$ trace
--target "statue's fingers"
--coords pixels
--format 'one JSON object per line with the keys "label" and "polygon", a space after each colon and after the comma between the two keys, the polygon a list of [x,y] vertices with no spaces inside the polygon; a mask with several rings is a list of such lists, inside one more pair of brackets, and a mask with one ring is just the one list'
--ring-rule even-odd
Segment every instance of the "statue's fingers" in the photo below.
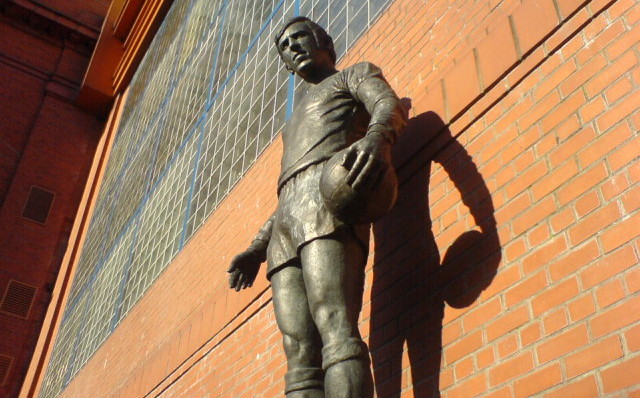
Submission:
{"label": "statue's fingers", "polygon": [[368,153],[363,152],[359,152],[355,162],[349,172],[346,178],[346,182],[349,186],[353,186],[356,179],[361,173],[362,169],[366,166],[366,164],[369,159]]}
{"label": "statue's fingers", "polygon": [[366,182],[366,189],[372,190],[379,185],[385,173],[386,168],[387,168],[385,163],[376,160],[375,165],[375,169],[370,175]]}
{"label": "statue's fingers", "polygon": [[250,287],[252,284],[251,278],[247,278],[244,282],[243,287],[243,289]]}
{"label": "statue's fingers", "polygon": [[236,292],[237,291],[240,291],[245,278],[243,273],[240,273],[237,283],[235,287]]}
{"label": "statue's fingers", "polygon": [[236,255],[232,260],[230,265],[227,271],[228,273],[239,272],[240,272],[241,265],[245,260],[247,256],[247,252],[246,251]]}
{"label": "statue's fingers", "polygon": [[231,273],[230,274],[236,271],[237,269],[238,256],[237,256],[233,258],[231,263],[228,269],[227,268],[227,273]]}
{"label": "statue's fingers", "polygon": [[234,283],[236,287],[239,285],[241,280],[243,276],[243,273],[238,269],[235,274],[235,278]]}
{"label": "statue's fingers", "polygon": [[357,152],[354,148],[350,148],[344,153],[341,165],[346,168],[350,170],[357,157]]}
{"label": "statue's fingers", "polygon": [[377,161],[377,166],[375,175],[372,178],[370,182],[370,189],[373,189],[381,184],[390,166],[390,164],[384,161]]}
{"label": "statue's fingers", "polygon": [[237,284],[239,276],[239,274],[240,274],[238,270],[236,270],[230,274],[229,281],[230,288],[235,288]]}
{"label": "statue's fingers", "polygon": [[240,287],[241,289],[245,289],[247,287],[247,283],[248,283],[249,278],[245,273],[242,278],[242,282]]}
{"label": "statue's fingers", "polygon": [[381,173],[381,168],[379,164],[375,164],[371,169],[368,174],[363,180],[363,181],[359,187],[360,190],[369,191],[373,190],[379,180]]}
{"label": "statue's fingers", "polygon": [[366,162],[357,176],[351,185],[354,190],[367,189],[368,185],[367,183],[369,180],[372,174],[374,174],[376,166],[374,158],[371,156],[369,156],[366,161]]}

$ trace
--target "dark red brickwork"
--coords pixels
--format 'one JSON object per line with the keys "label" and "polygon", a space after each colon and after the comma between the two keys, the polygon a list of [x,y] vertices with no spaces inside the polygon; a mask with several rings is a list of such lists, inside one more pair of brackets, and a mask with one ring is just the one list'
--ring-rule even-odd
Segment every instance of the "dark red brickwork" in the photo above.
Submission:
{"label": "dark red brickwork", "polygon": [[[372,351],[377,397],[429,397],[439,390],[444,397],[579,396],[640,396],[640,270],[638,266],[640,223],[640,140],[640,67],[640,12],[634,0],[515,0],[474,2],[397,0],[340,63],[342,67],[365,59],[381,66],[391,83],[410,106],[410,122],[394,153],[401,184],[398,204],[390,214],[375,225],[360,328]],[[271,306],[271,295],[262,273],[252,290],[237,293],[227,290],[225,269],[233,255],[244,248],[275,206],[275,186],[281,149],[279,141],[270,147],[62,394],[66,397],[92,396],[125,397],[148,396],[281,397],[285,363]]]}
{"label": "dark red brickwork", "polygon": [[[14,358],[6,381],[0,388],[0,396],[17,396],[33,350],[50,297],[50,291],[55,280],[93,153],[103,122],[77,108],[74,102],[107,6],[108,1],[68,1],[43,5],[37,1],[5,1],[0,9],[0,111],[0,269],[0,298],[4,295],[11,279],[36,288],[34,302],[26,318],[0,313],[0,354]],[[21,217],[32,185],[55,194],[46,222],[40,223]]]}

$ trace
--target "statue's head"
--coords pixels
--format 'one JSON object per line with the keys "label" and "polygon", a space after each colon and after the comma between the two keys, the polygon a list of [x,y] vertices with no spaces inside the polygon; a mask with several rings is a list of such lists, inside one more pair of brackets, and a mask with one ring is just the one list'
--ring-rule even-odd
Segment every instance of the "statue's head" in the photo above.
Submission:
{"label": "statue's head", "polygon": [[335,67],[336,55],[332,39],[323,28],[306,17],[299,16],[288,20],[278,32],[275,37],[275,43],[281,58],[285,64],[285,66],[291,73],[295,73],[304,78],[318,70],[326,66]]}

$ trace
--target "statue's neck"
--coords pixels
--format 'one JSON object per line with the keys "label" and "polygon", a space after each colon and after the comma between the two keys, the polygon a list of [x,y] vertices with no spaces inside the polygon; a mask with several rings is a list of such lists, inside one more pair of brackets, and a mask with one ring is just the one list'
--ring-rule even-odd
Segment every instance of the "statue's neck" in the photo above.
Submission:
{"label": "statue's neck", "polygon": [[315,85],[319,84],[327,78],[337,73],[338,71],[334,66],[330,66],[322,69],[314,71],[307,76],[301,77],[310,84]]}

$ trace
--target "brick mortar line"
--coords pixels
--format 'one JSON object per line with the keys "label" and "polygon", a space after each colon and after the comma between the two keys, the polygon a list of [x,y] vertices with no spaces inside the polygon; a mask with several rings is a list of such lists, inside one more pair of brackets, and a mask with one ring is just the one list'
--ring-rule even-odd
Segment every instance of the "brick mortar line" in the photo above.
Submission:
{"label": "brick mortar line", "polygon": [[[612,0],[604,6],[590,17],[582,24],[578,26],[561,42],[557,46],[546,53],[541,60],[530,66],[517,80],[496,99],[482,108],[474,118],[461,128],[454,138],[458,138],[472,125],[479,120],[492,108],[508,95],[547,60],[552,56],[566,43],[578,34],[590,23],[598,16],[612,5],[617,0]],[[464,113],[468,111],[500,85],[498,84],[502,81],[527,61],[530,56],[538,49],[542,47],[565,25],[572,20],[579,10],[588,6],[592,0],[586,2],[569,17],[563,20],[552,30],[534,47],[529,50],[513,65],[506,70],[501,77],[489,85],[487,89],[475,98],[464,108],[455,115],[446,124],[447,128],[460,120]],[[517,39],[516,34],[513,39]]]}
{"label": "brick mortar line", "polygon": [[[248,322],[257,314],[271,302],[270,292],[270,288],[268,288],[257,294],[251,302],[241,310],[212,336],[182,362],[176,366],[174,370],[168,374],[144,395],[144,397],[155,396],[157,397],[167,390],[186,374],[202,360],[206,358],[210,353],[228,339],[236,331]],[[166,345],[154,351],[157,353],[165,349]],[[261,298],[266,301],[260,303]],[[256,309],[251,307],[257,306]],[[188,324],[185,320],[184,324]],[[161,385],[167,382],[164,386]],[[141,366],[139,369],[145,367]]]}
{"label": "brick mortar line", "polygon": [[40,68],[34,66],[10,56],[0,53],[0,63],[18,70],[19,71],[32,76],[45,82],[51,81],[55,74],[54,72],[48,72]]}
{"label": "brick mortar line", "polygon": [[[633,352],[629,351],[626,341],[625,333],[640,323],[638,321],[627,324],[620,328],[597,337],[592,337],[591,324],[593,319],[603,312],[598,311],[609,311],[624,305],[627,301],[640,296],[640,292],[629,293],[627,296],[613,304],[607,305],[601,308],[574,323],[569,324],[546,335],[542,338],[521,348],[531,351],[536,366],[518,377],[526,377],[534,373],[542,366],[551,366],[554,362],[559,363],[565,368],[562,361],[569,356],[588,350],[590,345],[596,344],[614,336],[619,336],[623,353],[621,357],[614,359],[603,365],[576,376],[570,377],[563,376],[563,381],[571,381],[589,374],[595,374],[605,369],[611,368],[636,356]],[[566,352],[555,358],[541,363],[538,356],[538,348],[550,339],[557,337],[580,325],[584,324],[590,336],[589,345],[583,345]],[[608,283],[615,278],[622,279],[633,271],[633,267],[629,267],[621,274],[606,279],[593,286],[586,289],[580,288],[580,294],[595,294],[597,287]],[[547,311],[537,317],[530,317],[529,321],[520,325],[510,332],[520,334],[522,330],[537,322],[543,327],[543,316],[549,316],[551,312]],[[505,382],[490,388],[487,393],[503,387],[509,382]],[[504,335],[496,339],[489,342],[495,345],[509,336]],[[451,368],[464,359],[459,359],[445,366]],[[519,351],[517,351],[501,359],[506,360],[514,357]],[[568,280],[570,275],[555,282],[556,284]],[[570,299],[567,304],[577,301],[580,297]],[[549,392],[562,387],[551,387]],[[539,272],[546,273],[542,268]],[[480,326],[471,331],[479,330]],[[535,294],[532,299],[541,294]],[[595,301],[593,305],[599,306]],[[580,285],[580,277],[577,281]],[[593,259],[590,263],[597,261]],[[487,370],[491,369],[490,365]],[[520,306],[525,304],[517,304]]]}
{"label": "brick mortar line", "polygon": [[[488,89],[476,97],[463,109],[451,118],[431,140],[416,149],[411,155],[407,155],[405,161],[396,168],[400,176],[400,171],[404,171],[411,166],[413,156],[417,153],[425,150],[425,148],[440,136],[446,130],[451,129],[452,125],[461,120],[463,115],[499,87],[499,83],[520,67],[536,49],[541,47],[582,9],[588,6],[593,1],[591,0],[584,3],[566,19],[556,26],[550,34],[535,47],[528,51],[528,55],[506,70],[501,78],[489,85]],[[578,34],[590,23],[598,16],[605,11],[617,1],[612,0],[592,15],[582,24],[576,27],[576,29],[554,48],[550,50],[543,58],[531,66],[526,72],[498,97],[490,103],[483,106],[477,111],[477,115],[463,126],[459,130],[455,135],[452,135],[453,140],[449,140],[450,143],[461,136],[473,125],[480,120],[495,106],[516,88],[541,65],[552,56],[566,43]],[[409,169],[409,173],[402,173],[402,178],[399,184],[401,184],[412,177],[418,171]],[[448,144],[445,144],[434,152],[432,158],[446,148]],[[446,92],[444,92],[444,101],[446,107]],[[439,77],[443,80],[446,74]]]}
{"label": "brick mortar line", "polygon": [[[94,28],[67,15],[62,12],[35,2],[32,0],[12,0],[11,2],[16,6],[32,12],[43,18],[44,18],[51,22],[59,25],[65,28],[78,33],[90,39],[96,40],[100,32]],[[56,18],[51,18],[52,14]]]}
{"label": "brick mortar line", "polygon": [[[544,46],[558,31],[575,17],[579,11],[589,6],[593,1],[591,0],[585,2],[556,26],[539,42],[514,64],[506,70],[497,80],[489,84],[487,88],[449,119],[449,104],[447,98],[447,94],[442,81],[449,75],[450,67],[446,73],[435,76],[430,84],[426,84],[427,88],[433,86],[441,86],[443,97],[445,116],[449,121],[445,123],[442,130],[448,129],[461,120],[462,116],[490,94],[494,92],[501,82],[522,65],[540,48]],[[596,11],[582,24],[578,26],[551,50],[540,60],[534,64],[513,83],[504,92],[491,102],[476,109],[477,115],[463,126],[452,138],[456,139],[466,132],[470,127],[484,116],[491,109],[509,94],[543,63],[557,52],[560,48],[583,30],[588,24],[614,4],[616,0],[611,0]],[[411,162],[411,156],[407,156],[407,160],[397,167],[398,172]],[[418,148],[413,154],[421,152],[431,141]],[[465,55],[471,54],[477,47],[468,50]],[[446,147],[445,145],[433,154],[435,155]],[[412,176],[415,172],[407,175]],[[517,36],[513,35],[516,40]]]}
{"label": "brick mortar line", "polygon": [[[71,104],[75,104],[75,99],[80,89],[80,83],[72,80],[56,72],[55,70],[50,72],[34,66],[10,56],[4,54],[0,54],[0,63],[37,79],[45,84],[44,91],[46,94]],[[68,96],[54,89],[58,87],[62,90],[68,90]],[[61,51],[60,57],[64,56]],[[57,69],[58,65],[53,68]]]}
{"label": "brick mortar line", "polygon": [[[576,28],[578,32],[580,32],[597,18],[611,6],[615,3],[615,1],[611,1],[597,10],[580,25]],[[552,56],[556,54],[562,46],[562,45],[571,40],[575,36],[575,32],[574,32],[561,42],[557,44],[557,46],[549,50],[549,54],[540,60],[536,65],[536,67],[541,65],[545,62]],[[580,178],[583,173],[591,171],[598,166],[602,162],[599,162],[580,169],[580,172],[572,176],[560,186],[570,183]],[[570,207],[572,202],[578,199],[578,196],[564,203],[558,204],[557,202],[558,198],[554,199],[554,203],[557,207],[558,211],[560,211],[568,206]],[[553,111],[551,110],[542,115],[532,125],[538,124],[546,118]],[[579,86],[575,90],[567,94],[562,100],[569,98],[581,90],[583,90]],[[592,188],[600,189],[607,181],[607,179],[600,181],[595,185]],[[514,239],[525,235],[530,230],[525,230],[513,236]],[[565,227],[560,230],[555,232],[555,234],[566,234],[569,227]],[[596,128],[595,124],[595,119],[594,119],[585,123],[580,122],[584,127],[594,123],[594,129]],[[577,9],[571,16],[575,16],[580,11],[589,4],[585,3],[582,8]],[[515,85],[520,83],[530,75],[528,73],[515,83]],[[632,216],[635,211],[631,212],[618,221],[622,221],[627,218]],[[579,242],[576,247],[581,246],[590,240],[586,238],[586,240]],[[604,202],[607,204],[613,203],[617,200],[613,198]],[[615,223],[606,227],[603,231],[608,230],[615,227]],[[562,161],[559,165],[564,165],[570,159],[568,158]],[[547,194],[539,199],[533,204],[541,202]],[[634,138],[630,137],[623,142],[627,143]],[[548,163],[548,153],[539,159],[546,158]],[[539,224],[544,221],[538,221],[532,228]],[[568,234],[566,236],[568,244],[570,242]],[[520,255],[517,259],[522,259],[524,255]],[[544,100],[545,96],[541,99],[538,99],[538,102]],[[528,170],[534,165],[532,164],[525,170]],[[627,97],[623,97],[618,100],[622,101]],[[540,244],[532,246],[535,247],[539,247],[542,245]],[[518,214],[516,218],[518,217],[523,214]],[[552,34],[549,38],[553,38]],[[604,161],[603,157],[600,161]],[[574,55],[570,58],[573,59]],[[546,42],[541,44],[546,44]],[[468,124],[472,125],[473,123]]]}

